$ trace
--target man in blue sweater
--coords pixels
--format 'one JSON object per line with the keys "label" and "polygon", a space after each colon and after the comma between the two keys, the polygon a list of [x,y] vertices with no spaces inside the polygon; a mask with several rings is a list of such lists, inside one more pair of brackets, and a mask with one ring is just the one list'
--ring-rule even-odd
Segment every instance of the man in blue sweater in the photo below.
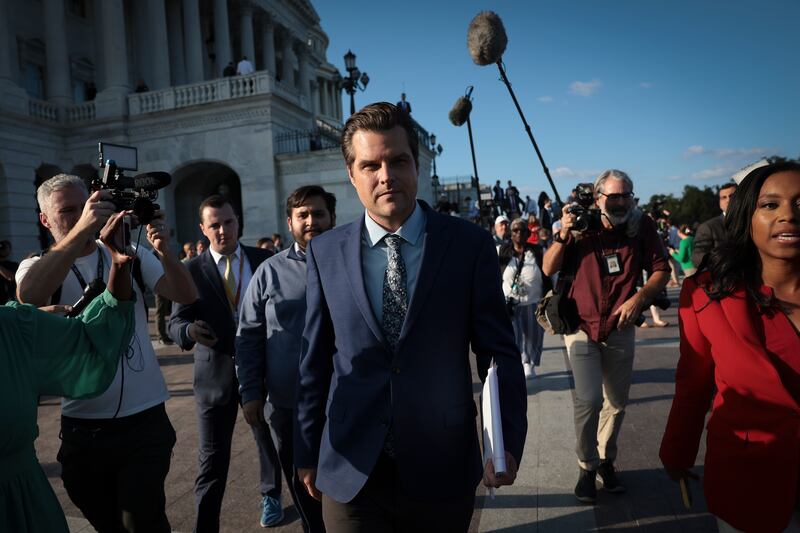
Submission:
{"label": "man in blue sweater", "polygon": [[319,186],[305,186],[297,189],[287,199],[287,224],[296,243],[265,261],[255,272],[244,297],[236,343],[236,364],[245,420],[253,426],[267,419],[285,478],[291,481],[288,486],[306,532],[324,531],[320,502],[311,497],[297,477],[293,459],[293,408],[306,310],[306,273],[305,250],[307,244],[312,238],[334,227],[336,198]]}

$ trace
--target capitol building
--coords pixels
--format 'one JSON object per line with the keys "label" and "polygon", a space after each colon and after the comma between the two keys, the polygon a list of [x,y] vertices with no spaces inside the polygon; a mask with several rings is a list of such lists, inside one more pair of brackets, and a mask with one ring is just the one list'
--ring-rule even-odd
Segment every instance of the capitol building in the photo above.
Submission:
{"label": "capitol building", "polygon": [[[173,175],[171,184],[159,192],[158,204],[166,211],[176,244],[200,238],[196,208],[207,195],[221,193],[230,199],[241,216],[245,244],[276,231],[286,236],[285,197],[299,185],[318,184],[337,195],[338,223],[351,221],[364,211],[348,179],[339,147],[339,135],[343,122],[341,73],[326,57],[329,40],[310,1],[297,0],[0,0],[0,197],[2,224],[0,239],[11,239],[15,259],[47,245],[47,232],[38,222],[35,187],[61,171],[88,179],[100,175],[97,146],[99,141],[136,147],[138,154],[138,172],[165,171]],[[431,201],[429,135],[420,127],[420,158],[419,197]],[[223,77],[223,69],[246,56],[256,69],[252,74]]]}

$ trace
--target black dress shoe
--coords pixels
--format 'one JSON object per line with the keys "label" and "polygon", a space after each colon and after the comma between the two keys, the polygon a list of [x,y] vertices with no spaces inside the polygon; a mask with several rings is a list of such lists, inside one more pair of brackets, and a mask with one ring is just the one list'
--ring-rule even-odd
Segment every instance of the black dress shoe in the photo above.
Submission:
{"label": "black dress shoe", "polygon": [[626,488],[619,480],[616,475],[613,463],[609,461],[602,461],[597,472],[600,478],[604,491],[611,493],[622,493],[626,492]]}
{"label": "black dress shoe", "polygon": [[586,503],[595,503],[597,495],[597,490],[595,482],[597,471],[590,471],[580,468],[579,478],[575,488],[574,494],[579,501]]}

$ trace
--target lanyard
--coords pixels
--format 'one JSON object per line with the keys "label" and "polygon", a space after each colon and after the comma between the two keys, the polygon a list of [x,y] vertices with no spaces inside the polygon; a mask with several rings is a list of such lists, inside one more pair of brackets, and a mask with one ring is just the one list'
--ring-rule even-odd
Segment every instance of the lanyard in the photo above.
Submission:
{"label": "lanyard", "polygon": [[[98,247],[97,250],[98,255],[96,279],[103,280],[103,267],[104,265],[102,248]],[[86,288],[87,284],[84,278],[77,267],[73,264],[71,267],[72,272],[74,273],[82,289]]]}

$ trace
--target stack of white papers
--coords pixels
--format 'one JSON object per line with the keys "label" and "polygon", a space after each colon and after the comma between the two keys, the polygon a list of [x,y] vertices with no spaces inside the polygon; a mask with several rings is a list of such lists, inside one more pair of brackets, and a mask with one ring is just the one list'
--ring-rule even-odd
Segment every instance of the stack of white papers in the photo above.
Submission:
{"label": "stack of white papers", "polygon": [[[482,392],[483,435],[484,453],[484,467],[489,459],[492,459],[495,475],[506,473],[505,449],[503,437],[498,381],[494,361],[492,361]],[[490,497],[494,498],[495,489],[490,487]]]}

